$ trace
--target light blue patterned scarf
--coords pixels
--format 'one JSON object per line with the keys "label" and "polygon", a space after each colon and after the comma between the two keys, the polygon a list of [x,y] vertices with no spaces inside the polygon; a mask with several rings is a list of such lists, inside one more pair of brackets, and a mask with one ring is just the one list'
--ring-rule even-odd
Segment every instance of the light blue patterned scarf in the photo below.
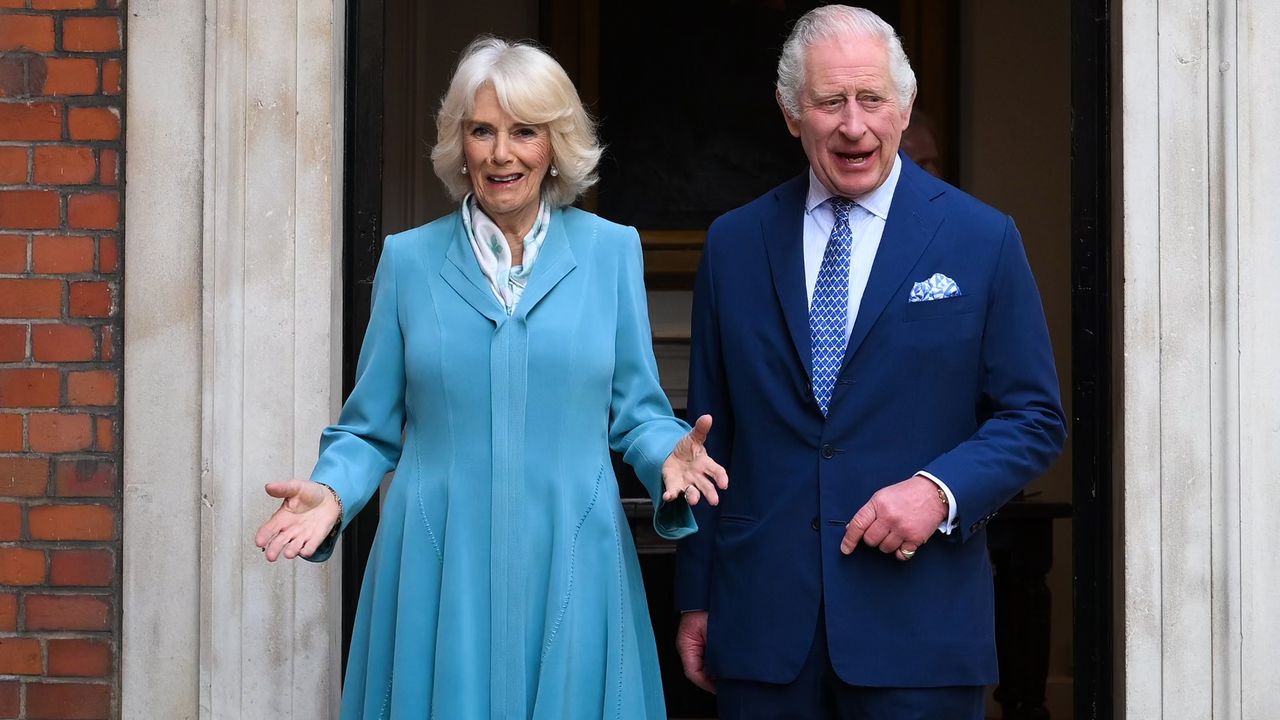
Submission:
{"label": "light blue patterned scarf", "polygon": [[550,206],[544,200],[540,202],[539,212],[532,227],[523,240],[523,265],[513,266],[510,248],[500,228],[482,210],[472,193],[463,198],[461,213],[465,230],[479,264],[489,283],[492,291],[508,315],[512,314],[524,290],[549,226],[550,216]]}

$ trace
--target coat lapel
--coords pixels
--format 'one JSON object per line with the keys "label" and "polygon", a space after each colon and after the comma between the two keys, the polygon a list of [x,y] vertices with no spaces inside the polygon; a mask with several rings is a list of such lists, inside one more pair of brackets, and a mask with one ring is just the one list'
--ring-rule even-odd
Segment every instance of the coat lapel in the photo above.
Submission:
{"label": "coat lapel", "polygon": [[504,322],[507,317],[505,311],[493,294],[475,256],[467,236],[460,216],[455,213],[453,232],[446,255],[446,262],[442,264],[440,274],[443,280],[465,301],[477,311],[497,324]]}
{"label": "coat lapel", "polygon": [[[499,325],[507,319],[505,311],[494,295],[475,257],[460,217],[456,217],[451,240],[446,254],[447,260],[441,267],[441,277],[455,292],[475,310]],[[562,209],[552,210],[551,220],[546,236],[529,281],[515,309],[515,314],[524,317],[577,265],[564,226]]]}
{"label": "coat lapel", "polygon": [[776,202],[771,211],[762,218],[762,230],[775,290],[790,334],[807,376],[812,377],[812,367],[807,293],[805,287],[803,240],[804,202],[808,185],[808,174],[804,173],[775,190]]}
{"label": "coat lapel", "polygon": [[563,209],[554,209],[552,213],[546,236],[527,285],[515,309],[515,314],[526,318],[543,298],[567,275],[576,267],[576,262],[565,227]]}
{"label": "coat lapel", "polygon": [[898,186],[895,191],[881,240],[846,349],[843,368],[847,368],[865,338],[932,240],[943,218],[942,213],[931,202],[945,192],[945,186],[933,182],[909,161],[904,160]]}

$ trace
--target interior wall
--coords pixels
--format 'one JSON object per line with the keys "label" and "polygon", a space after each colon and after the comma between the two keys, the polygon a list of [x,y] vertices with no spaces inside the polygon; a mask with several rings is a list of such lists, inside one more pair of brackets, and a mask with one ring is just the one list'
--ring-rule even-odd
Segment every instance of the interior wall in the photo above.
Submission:
{"label": "interior wall", "polygon": [[[1070,77],[1070,4],[1068,0],[1028,3],[1018,0],[987,0],[963,4],[960,183],[964,190],[1013,216],[1021,233],[1042,296],[1058,370],[1063,403],[1071,418]],[[1070,678],[1072,674],[1072,601],[1071,530],[1069,519],[1054,521],[1054,566],[1048,581],[1053,598],[1052,633],[1048,698],[1053,717],[1071,717]],[[1070,502],[1072,493],[1071,438],[1060,460],[1026,490],[1040,500]]]}
{"label": "interior wall", "polygon": [[421,225],[455,209],[431,167],[430,150],[436,139],[435,114],[461,50],[481,32],[511,39],[538,39],[539,29],[539,0],[486,0],[462,3],[421,3],[416,0],[386,0],[386,37],[384,83],[386,113],[384,118],[383,233],[388,234]]}

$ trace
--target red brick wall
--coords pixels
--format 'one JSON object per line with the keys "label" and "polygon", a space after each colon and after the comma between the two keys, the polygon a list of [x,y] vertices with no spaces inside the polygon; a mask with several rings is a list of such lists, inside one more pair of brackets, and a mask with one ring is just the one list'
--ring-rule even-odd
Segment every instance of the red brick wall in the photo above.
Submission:
{"label": "red brick wall", "polygon": [[123,111],[123,11],[117,0],[0,0],[0,718],[111,718],[119,715],[120,529],[121,266]]}

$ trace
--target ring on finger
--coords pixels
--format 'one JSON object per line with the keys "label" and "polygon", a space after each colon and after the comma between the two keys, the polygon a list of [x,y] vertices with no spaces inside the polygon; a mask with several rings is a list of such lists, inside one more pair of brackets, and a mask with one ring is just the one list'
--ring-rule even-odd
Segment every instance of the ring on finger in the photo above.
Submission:
{"label": "ring on finger", "polygon": [[900,547],[899,552],[904,560],[911,560],[914,556],[918,550],[910,550]]}

